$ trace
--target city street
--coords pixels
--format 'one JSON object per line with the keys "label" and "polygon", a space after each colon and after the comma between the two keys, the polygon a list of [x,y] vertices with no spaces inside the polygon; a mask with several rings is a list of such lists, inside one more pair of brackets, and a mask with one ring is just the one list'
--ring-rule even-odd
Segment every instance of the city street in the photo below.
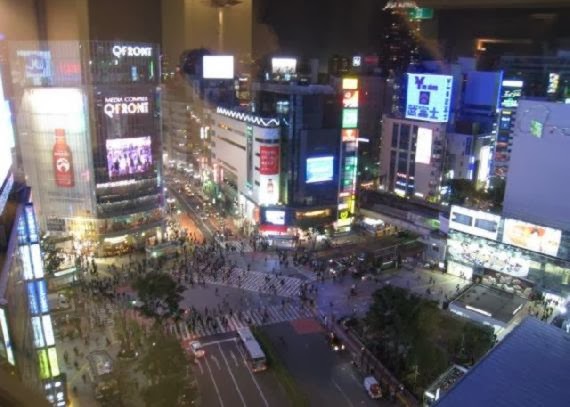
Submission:
{"label": "city street", "polygon": [[204,357],[197,360],[194,372],[201,395],[201,405],[210,407],[221,406],[219,407],[249,406],[271,407],[290,406],[285,393],[274,374],[270,369],[264,372],[252,373],[248,367],[241,350],[238,346],[234,335],[227,337],[202,343],[206,353]]}

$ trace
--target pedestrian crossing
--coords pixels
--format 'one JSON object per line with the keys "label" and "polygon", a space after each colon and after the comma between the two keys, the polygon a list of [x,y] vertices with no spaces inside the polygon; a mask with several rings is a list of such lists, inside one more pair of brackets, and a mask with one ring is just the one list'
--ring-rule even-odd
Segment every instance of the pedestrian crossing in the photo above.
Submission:
{"label": "pedestrian crossing", "polygon": [[298,298],[300,293],[300,287],[303,281],[299,278],[287,276],[281,276],[277,277],[276,275],[262,272],[248,271],[238,268],[233,270],[227,279],[223,279],[219,274],[216,279],[210,275],[195,274],[194,280],[204,279],[206,283],[236,287],[245,290],[260,293],[265,293],[290,298]]}
{"label": "pedestrian crossing", "polygon": [[186,321],[172,322],[165,326],[166,332],[181,340],[192,340],[217,334],[234,332],[241,328],[253,325],[258,326],[269,325],[292,320],[315,317],[317,314],[313,309],[299,305],[287,305],[284,307],[280,305],[275,305],[268,307],[243,311],[239,314],[234,313],[225,315],[221,317],[212,318],[213,323],[201,323],[196,321],[193,326],[191,321],[187,322]]}

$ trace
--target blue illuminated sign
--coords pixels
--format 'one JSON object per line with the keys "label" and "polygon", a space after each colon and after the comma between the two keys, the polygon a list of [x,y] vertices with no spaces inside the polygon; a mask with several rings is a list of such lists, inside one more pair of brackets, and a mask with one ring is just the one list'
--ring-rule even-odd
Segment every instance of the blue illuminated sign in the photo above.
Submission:
{"label": "blue illuminated sign", "polygon": [[323,157],[315,157],[307,159],[306,176],[306,183],[314,183],[321,182],[332,181],[334,177],[334,156],[325,156]]}
{"label": "blue illuminated sign", "polygon": [[453,77],[445,75],[421,74],[409,73],[408,78],[407,91],[406,118],[432,122],[439,122],[444,123],[449,121],[449,112],[452,94]]}
{"label": "blue illuminated sign", "polygon": [[46,281],[47,280],[44,279],[40,280],[36,280],[35,284],[36,286],[36,291],[38,295],[39,301],[39,306],[41,313],[46,313],[49,311],[48,300]]}
{"label": "blue illuminated sign", "polygon": [[28,282],[27,285],[27,289],[28,301],[30,309],[31,314],[34,315],[38,315],[40,311],[39,310],[39,305],[38,301],[34,287],[34,283],[32,282]]}
{"label": "blue illuminated sign", "polygon": [[34,210],[32,205],[26,205],[25,210],[26,216],[26,220],[28,231],[28,235],[31,243],[37,243],[38,241],[38,236],[37,223],[36,225]]}

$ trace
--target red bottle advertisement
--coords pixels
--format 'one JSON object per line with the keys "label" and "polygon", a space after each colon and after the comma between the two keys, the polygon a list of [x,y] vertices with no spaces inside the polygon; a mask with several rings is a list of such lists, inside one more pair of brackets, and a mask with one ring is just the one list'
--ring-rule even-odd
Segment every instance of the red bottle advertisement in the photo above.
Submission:
{"label": "red bottle advertisement", "polygon": [[68,187],[66,188],[74,187],[74,180],[73,159],[71,150],[66,142],[65,129],[55,129],[56,141],[53,148],[53,165],[56,185],[59,187]]}

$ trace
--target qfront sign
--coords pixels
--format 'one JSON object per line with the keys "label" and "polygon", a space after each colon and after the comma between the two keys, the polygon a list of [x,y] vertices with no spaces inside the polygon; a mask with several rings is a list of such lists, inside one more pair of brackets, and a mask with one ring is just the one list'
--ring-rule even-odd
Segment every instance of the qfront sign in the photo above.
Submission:
{"label": "qfront sign", "polygon": [[137,96],[135,97],[105,97],[104,112],[111,120],[115,115],[134,114],[149,114],[149,104],[147,96]]}
{"label": "qfront sign", "polygon": [[114,45],[112,49],[113,55],[118,58],[127,56],[130,57],[152,57],[152,47],[127,46],[123,45]]}

